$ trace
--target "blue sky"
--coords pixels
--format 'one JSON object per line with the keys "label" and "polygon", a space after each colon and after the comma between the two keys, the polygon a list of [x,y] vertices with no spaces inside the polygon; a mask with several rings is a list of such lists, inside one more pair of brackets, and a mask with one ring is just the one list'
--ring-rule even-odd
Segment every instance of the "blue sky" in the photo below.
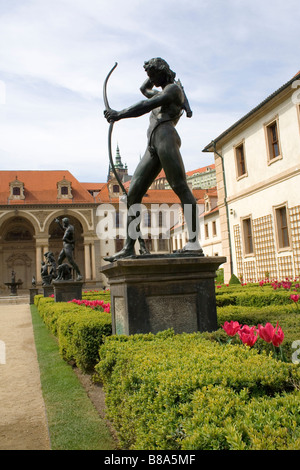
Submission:
{"label": "blue sky", "polygon": [[[118,110],[129,106],[144,98],[138,89],[146,77],[143,67],[144,61],[154,57],[164,57],[183,84],[193,112],[192,120],[183,116],[177,127],[182,141],[182,154],[187,172],[214,162],[212,155],[201,152],[209,142],[292,77],[300,70],[299,37],[300,8],[298,0],[148,0],[0,0],[0,169],[53,169],[68,169],[82,182],[106,181],[108,166],[107,138],[108,124],[103,117],[102,87],[105,77],[116,61],[118,65],[108,84],[108,96],[111,107]],[[132,174],[146,147],[146,133],[149,116],[119,121],[114,126],[113,153],[118,143],[122,158]]]}

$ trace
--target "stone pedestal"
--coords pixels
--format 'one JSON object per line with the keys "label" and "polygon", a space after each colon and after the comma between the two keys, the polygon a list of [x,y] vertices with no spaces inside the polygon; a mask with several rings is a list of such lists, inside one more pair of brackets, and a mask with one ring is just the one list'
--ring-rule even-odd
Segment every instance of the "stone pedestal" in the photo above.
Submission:
{"label": "stone pedestal", "polygon": [[83,281],[78,281],[70,280],[66,281],[63,280],[59,281],[53,281],[52,284],[54,288],[54,296],[55,302],[66,302],[70,301],[74,299],[81,300],[82,298],[82,291]]}
{"label": "stone pedestal", "polygon": [[111,305],[113,334],[123,334],[128,335],[140,333],[156,333],[170,328],[174,328],[175,334],[209,331],[213,331],[217,329],[215,286],[216,269],[227,260],[223,257],[209,257],[181,254],[160,255],[150,255],[138,256],[119,260],[101,268],[101,272],[108,278],[111,292]]}
{"label": "stone pedestal", "polygon": [[54,290],[53,285],[47,285],[43,286],[43,293],[44,297],[49,297],[54,294]]}
{"label": "stone pedestal", "polygon": [[39,294],[39,290],[40,289],[36,288],[33,287],[29,289],[30,297],[30,305],[33,305],[34,303],[34,297]]}

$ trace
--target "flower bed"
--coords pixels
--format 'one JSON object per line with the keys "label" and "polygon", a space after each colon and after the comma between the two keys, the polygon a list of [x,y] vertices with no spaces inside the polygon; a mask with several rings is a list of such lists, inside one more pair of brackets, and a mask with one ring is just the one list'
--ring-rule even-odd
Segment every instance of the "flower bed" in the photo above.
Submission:
{"label": "flower bed", "polygon": [[[98,305],[90,301],[102,300],[102,305],[109,303],[108,292],[101,300],[99,292],[84,294],[84,302],[70,302],[59,308],[49,298],[38,301],[42,316],[58,337],[61,353],[66,360],[73,360],[84,370],[94,370],[98,378],[104,383],[108,413],[119,435],[122,449],[178,449],[193,450],[216,449],[300,449],[300,370],[293,344],[300,344],[300,318],[298,304],[299,287],[294,283],[274,284],[263,283],[255,285],[222,286],[216,289],[218,324],[217,332],[175,335],[169,330],[156,335],[112,336],[110,313],[97,311]],[[101,326],[100,316],[109,321]]]}
{"label": "flower bed", "polygon": [[300,393],[295,384],[299,386],[300,376],[297,366],[278,361],[266,354],[242,345],[221,345],[203,338],[202,334],[191,334],[173,335],[171,331],[155,335],[124,336],[107,338],[100,350],[100,360],[95,369],[104,385],[109,416],[118,432],[122,447],[126,449],[172,450],[183,449],[195,450],[270,449],[300,449],[300,424],[299,403]]}

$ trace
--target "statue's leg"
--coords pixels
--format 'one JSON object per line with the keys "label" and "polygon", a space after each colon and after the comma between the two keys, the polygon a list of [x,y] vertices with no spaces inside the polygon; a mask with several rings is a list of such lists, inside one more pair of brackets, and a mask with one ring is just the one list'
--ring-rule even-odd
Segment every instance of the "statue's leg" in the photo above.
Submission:
{"label": "statue's leg", "polygon": [[61,274],[59,268],[59,267],[63,262],[66,257],[65,249],[63,248],[60,253],[58,257],[57,265],[58,267],[55,280],[57,281],[61,279]]}
{"label": "statue's leg", "polygon": [[58,257],[58,261],[57,264],[60,265],[61,265],[66,256],[65,254],[65,250],[63,249],[62,249]]}
{"label": "statue's leg", "polygon": [[73,255],[73,251],[74,251],[72,247],[69,247],[65,249],[66,257],[68,261],[73,268],[77,274],[77,280],[81,280],[82,278],[82,276],[78,266],[74,259]]}
{"label": "statue's leg", "polygon": [[171,187],[179,198],[183,209],[188,230],[189,236],[189,240],[185,250],[198,251],[202,251],[198,238],[199,234],[199,229],[198,210],[197,203],[194,196],[187,183],[186,174],[180,150],[180,138],[173,126],[169,124],[160,126],[155,133],[155,138],[154,140],[159,157],[167,179]]}
{"label": "statue's leg", "polygon": [[[140,230],[139,225],[136,220],[138,216],[138,206],[141,202],[147,190],[161,170],[161,165],[157,156],[152,157],[148,149],[147,149],[143,157],[140,161],[135,171],[131,181],[129,191],[127,197],[127,205],[128,209],[127,222],[127,238],[123,249],[114,255],[104,258],[104,260],[111,262],[122,258],[131,256],[135,254],[134,246],[137,238],[140,240],[142,252],[147,252],[141,236],[139,234]],[[133,229],[137,237],[130,236]]]}

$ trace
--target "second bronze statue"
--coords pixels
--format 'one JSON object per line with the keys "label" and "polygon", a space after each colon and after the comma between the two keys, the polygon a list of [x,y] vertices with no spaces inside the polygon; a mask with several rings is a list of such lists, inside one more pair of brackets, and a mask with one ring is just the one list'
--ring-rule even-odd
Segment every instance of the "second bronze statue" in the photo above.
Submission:
{"label": "second bronze statue", "polygon": [[74,226],[70,224],[69,219],[64,217],[61,224],[58,218],[54,220],[60,227],[64,231],[63,240],[63,247],[59,255],[58,260],[58,276],[55,280],[60,280],[64,278],[70,279],[70,274],[66,272],[66,267],[62,263],[66,258],[70,264],[75,271],[77,275],[77,281],[82,280],[82,276],[78,266],[75,261],[73,256],[75,244],[74,230]]}

